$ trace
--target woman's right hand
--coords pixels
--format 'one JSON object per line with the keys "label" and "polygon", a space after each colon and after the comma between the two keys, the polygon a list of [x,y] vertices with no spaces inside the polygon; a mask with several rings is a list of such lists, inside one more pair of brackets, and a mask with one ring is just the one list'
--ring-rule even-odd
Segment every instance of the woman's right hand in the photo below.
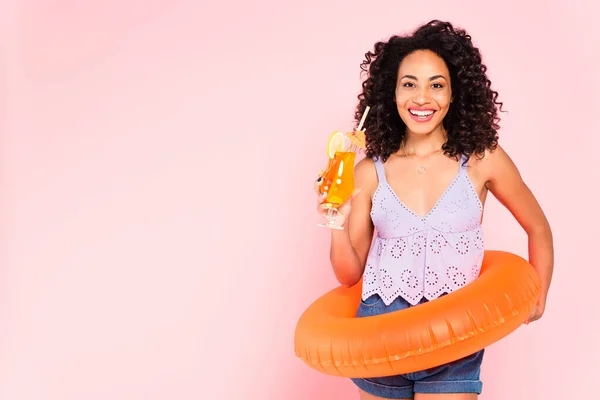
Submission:
{"label": "woman's right hand", "polygon": [[[324,172],[320,171],[317,179],[314,184],[314,189],[318,196],[317,201],[317,210],[320,215],[328,222],[328,210],[330,209],[330,205],[325,203],[325,200],[327,196],[327,192],[320,193],[320,187],[323,183],[323,176]],[[337,209],[338,211],[334,220],[333,223],[339,226],[345,226],[349,217],[351,209],[351,203],[352,201],[360,191],[362,189],[355,189],[353,193],[349,199],[339,207]]]}

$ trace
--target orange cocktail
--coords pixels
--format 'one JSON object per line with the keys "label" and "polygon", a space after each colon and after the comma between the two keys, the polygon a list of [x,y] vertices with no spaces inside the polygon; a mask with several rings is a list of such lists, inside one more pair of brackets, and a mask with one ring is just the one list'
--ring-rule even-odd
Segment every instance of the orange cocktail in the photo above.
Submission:
{"label": "orange cocktail", "polygon": [[[326,217],[326,223],[319,225],[337,229],[343,229],[343,227],[336,224],[336,220],[340,207],[350,199],[354,191],[354,166],[357,152],[361,149],[365,150],[365,134],[361,129],[370,107],[366,107],[357,130],[344,134],[340,132],[334,132],[330,137],[327,146],[328,164],[321,181],[319,188],[320,195],[326,193],[324,204],[328,206],[328,211]],[[349,139],[350,146],[346,145]]]}
{"label": "orange cocktail", "polygon": [[354,190],[354,166],[356,155],[356,151],[338,151],[330,161],[328,168],[323,177],[324,180],[321,186],[321,193],[327,192],[325,203],[335,208],[339,207],[350,198]]}

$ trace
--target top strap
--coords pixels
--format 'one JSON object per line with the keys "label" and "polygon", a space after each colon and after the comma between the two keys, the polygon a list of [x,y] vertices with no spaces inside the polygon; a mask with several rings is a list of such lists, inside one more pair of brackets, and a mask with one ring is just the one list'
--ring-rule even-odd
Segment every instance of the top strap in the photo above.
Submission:
{"label": "top strap", "polygon": [[463,154],[460,159],[460,168],[464,170],[466,170],[466,169],[468,165],[468,158]]}
{"label": "top strap", "polygon": [[375,166],[379,182],[381,183],[385,183],[386,182],[385,171],[383,165],[378,157],[373,159]]}

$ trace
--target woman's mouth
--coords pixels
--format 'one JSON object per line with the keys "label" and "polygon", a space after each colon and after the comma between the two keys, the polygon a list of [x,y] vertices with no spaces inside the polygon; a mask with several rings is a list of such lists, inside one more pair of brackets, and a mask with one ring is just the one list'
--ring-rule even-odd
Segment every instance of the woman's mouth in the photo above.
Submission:
{"label": "woman's mouth", "polygon": [[408,109],[409,113],[412,119],[418,122],[427,122],[431,120],[433,116],[436,111],[434,110],[424,110]]}

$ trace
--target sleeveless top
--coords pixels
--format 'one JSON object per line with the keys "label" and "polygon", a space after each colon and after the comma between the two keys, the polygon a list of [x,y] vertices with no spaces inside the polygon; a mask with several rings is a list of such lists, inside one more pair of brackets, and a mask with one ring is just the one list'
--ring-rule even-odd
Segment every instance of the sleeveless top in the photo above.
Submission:
{"label": "sleeveless top", "polygon": [[467,158],[462,155],[458,174],[426,216],[419,216],[403,204],[387,182],[383,165],[378,159],[374,160],[379,182],[372,200],[371,217],[377,234],[371,246],[367,260],[363,279],[362,298],[366,299],[373,294],[378,294],[386,305],[391,304],[399,295],[412,305],[416,305],[423,297],[430,300],[460,288],[478,277],[483,259],[484,245],[481,221],[483,206],[466,171]]}

